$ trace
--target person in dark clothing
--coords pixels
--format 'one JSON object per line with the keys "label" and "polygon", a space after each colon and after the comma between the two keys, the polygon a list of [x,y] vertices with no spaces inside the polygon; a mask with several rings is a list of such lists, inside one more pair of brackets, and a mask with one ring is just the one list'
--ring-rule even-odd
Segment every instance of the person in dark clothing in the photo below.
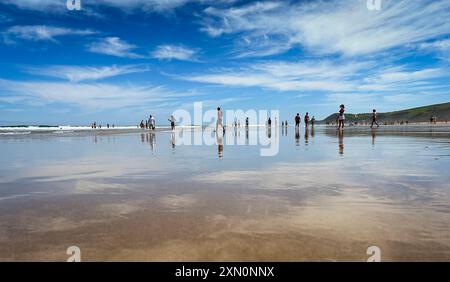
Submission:
{"label": "person in dark clothing", "polygon": [[297,115],[295,117],[295,126],[298,127],[300,126],[301,118],[300,119],[300,115],[298,112]]}

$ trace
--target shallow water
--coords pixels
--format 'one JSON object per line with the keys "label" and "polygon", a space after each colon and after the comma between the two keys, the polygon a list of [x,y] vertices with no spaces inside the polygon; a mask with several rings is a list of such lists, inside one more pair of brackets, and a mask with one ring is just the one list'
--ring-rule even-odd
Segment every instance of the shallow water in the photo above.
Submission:
{"label": "shallow water", "polygon": [[[66,248],[74,245],[80,247],[82,260],[213,261],[364,261],[370,256],[365,253],[369,246],[379,246],[383,261],[450,260],[450,134],[447,130],[416,132],[347,129],[341,133],[332,128],[318,127],[313,131],[272,129],[271,140],[279,140],[279,153],[272,157],[261,157],[261,146],[245,145],[247,133],[244,128],[230,129],[223,146],[209,145],[194,146],[178,145],[171,132],[101,132],[68,132],[7,135],[0,137],[0,260],[66,261]],[[239,139],[244,145],[226,145],[227,138]],[[249,136],[258,128],[250,128]]]}

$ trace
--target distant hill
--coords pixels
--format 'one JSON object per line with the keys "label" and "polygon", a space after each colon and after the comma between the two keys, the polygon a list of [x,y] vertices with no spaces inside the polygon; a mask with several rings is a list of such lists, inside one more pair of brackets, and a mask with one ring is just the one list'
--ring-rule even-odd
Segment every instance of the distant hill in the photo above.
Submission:
{"label": "distant hill", "polygon": [[[399,111],[390,112],[382,113],[378,113],[378,120],[381,122],[394,122],[398,121],[419,122],[428,122],[431,116],[435,115],[438,121],[450,121],[450,102],[448,103],[438,104],[403,110]],[[347,122],[367,122],[371,121],[371,117],[372,113],[366,113],[356,114],[346,113],[345,116]],[[320,122],[323,123],[333,123],[337,121],[338,114],[336,113],[329,116]]]}

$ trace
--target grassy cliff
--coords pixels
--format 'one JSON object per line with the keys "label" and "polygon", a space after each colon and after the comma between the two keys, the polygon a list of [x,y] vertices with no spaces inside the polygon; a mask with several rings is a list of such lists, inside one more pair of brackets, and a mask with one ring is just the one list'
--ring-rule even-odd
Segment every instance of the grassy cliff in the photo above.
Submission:
{"label": "grassy cliff", "polygon": [[[438,104],[403,110],[399,111],[390,112],[382,113],[378,113],[378,120],[381,122],[395,122],[399,121],[418,122],[428,122],[432,115],[436,116],[438,122],[441,121],[450,121],[450,102],[448,103]],[[371,120],[372,113],[364,113],[356,114],[346,113],[345,116],[347,122],[370,122]],[[327,122],[332,123],[336,121],[338,114],[336,113],[329,116],[320,122],[326,123]]]}

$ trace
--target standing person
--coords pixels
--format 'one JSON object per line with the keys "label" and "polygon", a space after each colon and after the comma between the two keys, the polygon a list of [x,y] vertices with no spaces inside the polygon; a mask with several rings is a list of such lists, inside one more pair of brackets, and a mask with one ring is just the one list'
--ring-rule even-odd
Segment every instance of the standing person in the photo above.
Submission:
{"label": "standing person", "polygon": [[249,125],[249,119],[247,116],[245,122],[246,127],[250,126]]}
{"label": "standing person", "polygon": [[376,109],[373,109],[372,118],[371,126],[369,127],[373,128],[373,125],[376,124],[378,129],[379,125],[377,121],[377,114]]}
{"label": "standing person", "polygon": [[297,115],[295,117],[295,126],[298,127],[300,126],[301,118],[300,119],[300,115],[298,112]]}
{"label": "standing person", "polygon": [[145,128],[148,129],[149,127],[148,121],[146,119],[145,124]]}
{"label": "standing person", "polygon": [[175,124],[176,120],[174,116],[172,114],[170,118],[171,119],[168,119],[170,123],[171,127],[171,130],[174,131],[175,129]]}
{"label": "standing person", "polygon": [[285,126],[288,127],[288,121],[286,119],[285,124]]}
{"label": "standing person", "polygon": [[268,127],[271,127],[271,123],[272,123],[271,119],[269,116],[268,120],[267,124],[268,122]]}
{"label": "standing person", "polygon": [[304,117],[305,126],[308,127],[309,123],[309,115],[307,111]]}
{"label": "standing person", "polygon": [[313,128],[314,126],[315,120],[315,116],[313,116],[311,120],[311,124]]}
{"label": "standing person", "polygon": [[345,114],[345,108],[344,104],[341,104],[339,109],[338,122],[338,129],[343,129],[344,127],[345,117],[344,112]]}
{"label": "standing person", "polygon": [[148,125],[149,129],[155,130],[155,126],[156,124],[155,119],[151,114],[149,118]]}
{"label": "standing person", "polygon": [[224,133],[225,131],[225,127],[223,125],[223,114],[220,107],[218,107],[217,110],[217,114],[216,129],[216,133],[218,129],[219,124],[222,128]]}
{"label": "standing person", "polygon": [[144,122],[145,121],[141,120],[140,127],[142,129],[145,127]]}

